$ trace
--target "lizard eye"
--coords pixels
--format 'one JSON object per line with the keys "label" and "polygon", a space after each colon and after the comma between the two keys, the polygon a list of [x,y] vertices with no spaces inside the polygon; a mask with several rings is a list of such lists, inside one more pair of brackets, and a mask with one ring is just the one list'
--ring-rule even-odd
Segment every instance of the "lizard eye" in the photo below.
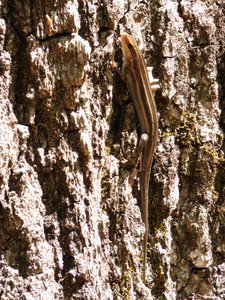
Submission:
{"label": "lizard eye", "polygon": [[129,50],[130,54],[132,57],[136,57],[137,55],[134,45],[132,43],[128,43],[127,46]]}
{"label": "lizard eye", "polygon": [[129,49],[132,49],[133,47],[131,43],[129,43],[128,46]]}

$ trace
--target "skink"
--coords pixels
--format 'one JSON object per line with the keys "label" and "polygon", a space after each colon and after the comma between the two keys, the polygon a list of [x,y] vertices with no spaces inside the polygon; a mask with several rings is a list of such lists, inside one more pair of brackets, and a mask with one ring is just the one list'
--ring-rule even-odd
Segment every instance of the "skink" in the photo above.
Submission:
{"label": "skink", "polygon": [[157,81],[152,78],[151,83],[146,64],[142,53],[139,48],[135,39],[126,33],[121,33],[121,40],[123,56],[122,77],[126,80],[130,92],[134,102],[140,126],[140,139],[137,148],[137,158],[141,153],[140,182],[141,212],[143,221],[145,225],[145,230],[143,246],[143,282],[146,278],[147,250],[148,231],[149,226],[148,221],[148,212],[149,184],[152,162],[157,141],[158,125],[158,118],[156,106],[154,98],[154,92],[157,87],[158,89]]}

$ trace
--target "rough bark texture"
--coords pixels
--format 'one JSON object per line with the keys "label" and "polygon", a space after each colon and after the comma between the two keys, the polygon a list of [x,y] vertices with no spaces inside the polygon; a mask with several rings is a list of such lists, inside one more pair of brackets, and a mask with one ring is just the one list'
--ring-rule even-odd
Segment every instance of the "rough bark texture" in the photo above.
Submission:
{"label": "rough bark texture", "polygon": [[[225,109],[225,11],[224,0],[201,0],[91,1],[87,0],[55,1],[19,1],[1,0],[0,8],[0,184],[0,300],[14,299],[41,300],[58,299],[225,299],[225,172],[224,153]],[[131,157],[138,139],[138,123],[132,101],[124,104],[123,98],[128,98],[126,85],[112,68],[114,59],[120,67],[122,62],[119,38],[121,30],[130,33],[145,44],[146,62],[154,67],[153,74],[161,81],[161,88],[156,95],[160,121],[159,138],[154,160],[150,186],[150,230],[147,283],[141,281],[142,261],[142,243],[144,230],[139,205],[138,165],[131,171],[126,170],[121,162]]]}

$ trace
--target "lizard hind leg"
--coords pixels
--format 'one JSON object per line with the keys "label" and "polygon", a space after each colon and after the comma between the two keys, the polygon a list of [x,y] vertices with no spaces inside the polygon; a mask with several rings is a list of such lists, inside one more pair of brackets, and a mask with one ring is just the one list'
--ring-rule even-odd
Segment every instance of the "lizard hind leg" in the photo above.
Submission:
{"label": "lizard hind leg", "polygon": [[146,144],[147,144],[149,139],[149,135],[145,133],[142,133],[136,149],[134,154],[132,158],[126,161],[124,165],[126,169],[130,170],[130,169],[134,168],[137,164],[137,162],[140,156],[144,149]]}

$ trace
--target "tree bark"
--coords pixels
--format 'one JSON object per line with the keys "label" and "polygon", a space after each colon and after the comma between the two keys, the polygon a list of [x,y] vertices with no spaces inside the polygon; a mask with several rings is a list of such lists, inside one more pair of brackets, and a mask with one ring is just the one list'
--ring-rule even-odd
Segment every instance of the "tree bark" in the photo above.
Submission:
{"label": "tree bark", "polygon": [[[19,1],[1,0],[0,5],[0,117],[0,252],[0,300],[15,299],[43,300],[56,299],[154,299],[225,299],[225,227],[224,170],[225,90],[224,72],[225,58],[225,6],[223,0],[174,1],[170,0],[118,1],[59,0],[55,1]],[[159,78],[161,86],[155,97],[159,114],[159,136],[150,180],[149,213],[150,232],[148,250],[147,283],[142,282],[142,247],[144,231],[140,210],[139,177],[139,162],[131,171],[125,168],[122,162],[132,157],[139,137],[138,122],[134,106],[129,95],[126,84],[112,66],[116,63],[120,69],[122,62],[122,54],[119,36],[124,31],[133,35],[144,48],[147,64],[153,66],[154,77]]]}

